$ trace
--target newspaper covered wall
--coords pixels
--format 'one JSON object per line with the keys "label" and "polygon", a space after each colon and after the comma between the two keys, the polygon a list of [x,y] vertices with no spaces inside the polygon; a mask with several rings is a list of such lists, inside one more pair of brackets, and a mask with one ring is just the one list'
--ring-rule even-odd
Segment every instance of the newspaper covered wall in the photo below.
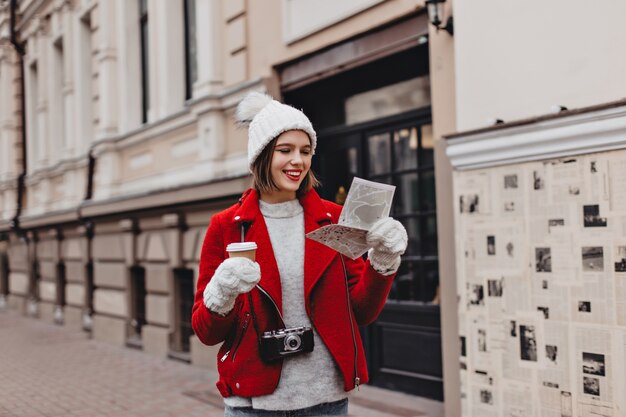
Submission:
{"label": "newspaper covered wall", "polygon": [[626,411],[626,150],[454,173],[456,238],[461,359],[462,410],[465,417],[540,417],[625,417]]}

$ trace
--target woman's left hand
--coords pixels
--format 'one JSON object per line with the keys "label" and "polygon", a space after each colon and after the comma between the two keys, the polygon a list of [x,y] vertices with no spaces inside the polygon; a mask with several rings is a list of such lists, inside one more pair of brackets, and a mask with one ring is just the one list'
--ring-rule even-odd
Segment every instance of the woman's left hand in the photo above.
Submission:
{"label": "woman's left hand", "polygon": [[366,236],[367,243],[372,247],[368,255],[371,263],[375,270],[384,275],[390,275],[396,272],[400,264],[400,256],[405,252],[408,241],[408,237],[404,226],[398,221],[390,217],[378,220],[368,232]]}

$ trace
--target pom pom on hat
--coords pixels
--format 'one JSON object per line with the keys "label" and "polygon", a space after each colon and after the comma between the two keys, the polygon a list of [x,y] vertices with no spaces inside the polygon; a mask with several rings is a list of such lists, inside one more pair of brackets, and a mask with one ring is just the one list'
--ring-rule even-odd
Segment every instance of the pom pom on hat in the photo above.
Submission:
{"label": "pom pom on hat", "polygon": [[310,121],[304,113],[288,105],[282,104],[266,94],[255,92],[251,92],[241,100],[236,109],[236,119],[239,125],[248,126],[248,155],[249,169],[251,170],[255,161],[269,143],[282,133],[291,130],[302,130],[310,137],[312,154],[315,150],[317,137]]}
{"label": "pom pom on hat", "polygon": [[236,109],[236,114],[235,114],[238,124],[248,127],[256,115],[268,104],[274,99],[269,95],[257,92],[250,92],[245,98],[241,100]]}

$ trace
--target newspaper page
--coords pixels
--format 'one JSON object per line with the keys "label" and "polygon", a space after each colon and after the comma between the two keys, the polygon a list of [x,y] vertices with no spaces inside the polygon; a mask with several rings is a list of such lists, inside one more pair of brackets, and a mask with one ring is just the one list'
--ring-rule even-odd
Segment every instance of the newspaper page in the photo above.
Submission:
{"label": "newspaper page", "polygon": [[504,288],[503,292],[505,313],[509,316],[514,316],[519,312],[527,311],[531,309],[531,297],[532,279],[527,275],[506,275],[504,278]]}
{"label": "newspaper page", "polygon": [[524,417],[536,415],[534,411],[536,402],[533,397],[533,391],[530,385],[515,383],[508,383],[502,388],[503,394],[502,402],[503,404],[503,416],[512,417]]}
{"label": "newspaper page", "polygon": [[549,198],[551,202],[577,201],[582,198],[581,192],[584,184],[583,177],[583,165],[579,158],[564,158],[564,159],[553,161],[548,165],[548,175],[550,178],[550,183]]}
{"label": "newspaper page", "polygon": [[576,249],[572,235],[567,233],[559,233],[551,236],[543,241],[533,241],[531,254],[534,259],[534,274],[539,279],[547,279],[556,282],[568,283],[577,282],[580,280],[579,272],[580,268],[578,264],[572,262],[576,257]]}
{"label": "newspaper page", "polygon": [[610,331],[593,327],[584,327],[580,326],[575,328],[574,352],[576,363],[575,373],[579,402],[579,415],[583,417],[598,416],[614,416],[612,403],[614,395],[613,377],[615,370],[615,364],[613,359],[611,335]]}
{"label": "newspaper page", "polygon": [[591,201],[608,201],[610,197],[609,194],[610,187],[609,180],[609,164],[607,159],[596,156],[592,156],[583,160],[583,171],[587,198]]}
{"label": "newspaper page", "polygon": [[580,223],[582,218],[582,212],[580,215],[573,205],[565,204],[559,204],[545,205],[545,203],[539,200],[534,200],[529,203],[532,210],[530,218],[530,239],[534,241],[543,241],[551,239],[556,239],[571,238],[572,234],[576,233],[577,227]]}
{"label": "newspaper page", "polygon": [[542,215],[544,208],[542,208],[550,203],[548,197],[550,186],[549,187],[550,181],[548,177],[548,170],[549,162],[541,162],[537,163],[530,163],[525,168],[525,176],[527,180],[526,190],[528,194],[524,195],[528,202],[527,207],[527,213],[531,216]]}
{"label": "newspaper page", "polygon": [[615,211],[626,212],[626,194],[622,191],[626,189],[626,159],[623,157],[617,157],[609,160],[608,163],[610,195],[610,210]]}
{"label": "newspaper page", "polygon": [[626,330],[623,330],[621,336],[615,337],[616,351],[616,355],[619,355],[620,359],[616,364],[621,364],[621,367],[618,365],[614,383],[618,390],[616,394],[616,407],[617,415],[626,415],[626,397],[625,393],[626,387]]}
{"label": "newspaper page", "polygon": [[516,316],[517,330],[519,342],[515,351],[520,366],[528,368],[537,369],[541,368],[545,364],[545,359],[541,351],[545,345],[544,340],[543,323],[544,317],[541,312],[530,312],[526,313],[521,313]]}
{"label": "newspaper page", "polygon": [[544,381],[542,385],[539,388],[539,409],[542,417],[574,417],[575,407],[573,399],[572,392],[570,391],[560,389],[551,383]]}
{"label": "newspaper page", "polygon": [[503,292],[504,294],[504,276],[500,275],[494,272],[487,276],[486,281],[486,305],[488,316],[490,320],[500,319],[505,312]]}
{"label": "newspaper page", "polygon": [[459,317],[459,331],[460,353],[460,385],[461,407],[465,416],[469,413],[468,394],[466,390],[469,386],[469,374],[467,358],[468,356],[466,323],[467,321],[466,314],[460,312]]}
{"label": "newspaper page", "polygon": [[470,355],[470,361],[471,369],[476,370],[485,371],[489,370],[492,365],[492,354],[491,356],[492,347],[488,338],[489,336],[488,332],[489,328],[487,321],[483,316],[476,316],[470,323],[469,331]]}
{"label": "newspaper page", "polygon": [[613,270],[616,308],[617,324],[621,326],[626,326],[626,240],[622,240],[613,246],[614,255],[613,260]]}
{"label": "newspaper page", "polygon": [[476,173],[468,173],[459,179],[459,185],[456,189],[461,190],[457,197],[455,204],[458,204],[457,211],[463,215],[467,215],[488,214],[492,212],[491,205],[491,179],[487,172],[478,172]]}
{"label": "newspaper page", "polygon": [[366,235],[376,221],[389,216],[395,190],[395,186],[369,181],[355,177],[352,183],[339,219],[338,224],[327,225],[307,234],[307,237],[328,246],[353,259],[361,256],[370,248],[366,241]]}
{"label": "newspaper page", "polygon": [[502,355],[502,377],[509,381],[517,381],[521,383],[530,383],[533,381],[534,371],[525,367],[520,364],[519,356],[517,353],[519,349],[520,339],[517,317],[507,317],[504,321],[504,325],[508,330],[505,342],[505,351]]}
{"label": "newspaper page", "polygon": [[472,416],[498,417],[500,406],[499,392],[496,388],[498,385],[496,376],[488,371],[482,370],[475,370],[471,375],[471,381],[472,389],[470,393],[470,404]]}
{"label": "newspaper page", "polygon": [[509,221],[500,224],[486,223],[479,221],[467,232],[467,239],[463,241],[462,253],[473,261],[473,265],[479,271],[486,271],[491,270],[517,272],[524,268],[525,248],[525,244],[523,238],[523,226],[514,222]]}
{"label": "newspaper page", "polygon": [[476,262],[476,252],[474,240],[469,235],[466,239],[457,241],[457,253],[463,254],[458,259],[459,264],[458,268],[467,280],[457,280],[457,294],[459,298],[459,306],[465,305],[469,302],[468,300],[470,295],[467,293],[466,286],[467,282],[474,282],[476,278],[475,266]]}
{"label": "newspaper page", "polygon": [[544,367],[538,372],[539,378],[539,404],[541,411],[541,415],[553,416],[558,417],[565,415],[572,417],[572,388],[570,382],[570,364],[569,327],[565,322],[545,321],[544,326],[545,345],[542,354],[545,355]]}
{"label": "newspaper page", "polygon": [[570,286],[557,283],[548,280],[542,279],[533,282],[533,292],[532,297],[534,310],[540,311],[544,316],[544,320],[561,320],[565,321],[569,320],[570,316],[569,290]]}
{"label": "newspaper page", "polygon": [[508,169],[502,171],[502,177],[498,204],[502,217],[512,217],[524,215],[525,211],[525,201],[523,189],[525,190],[525,179],[520,169]]}
{"label": "newspaper page", "polygon": [[600,243],[594,244],[590,242],[591,246],[581,246],[580,256],[583,281],[580,286],[572,286],[571,291],[570,309],[572,321],[587,323],[613,323],[615,315],[615,302],[613,284],[613,280],[609,279],[609,269],[604,259],[605,252],[604,246],[600,246]]}

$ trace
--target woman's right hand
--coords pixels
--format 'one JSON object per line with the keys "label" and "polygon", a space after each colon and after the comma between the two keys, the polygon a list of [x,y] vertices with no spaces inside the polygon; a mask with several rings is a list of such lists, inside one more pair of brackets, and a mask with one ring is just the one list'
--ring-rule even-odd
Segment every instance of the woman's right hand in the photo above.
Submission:
{"label": "woman's right hand", "polygon": [[204,289],[203,297],[205,306],[210,310],[218,314],[225,315],[231,311],[239,294],[247,293],[254,288],[261,278],[260,267],[258,263],[242,257],[226,258],[217,268],[212,278]]}

